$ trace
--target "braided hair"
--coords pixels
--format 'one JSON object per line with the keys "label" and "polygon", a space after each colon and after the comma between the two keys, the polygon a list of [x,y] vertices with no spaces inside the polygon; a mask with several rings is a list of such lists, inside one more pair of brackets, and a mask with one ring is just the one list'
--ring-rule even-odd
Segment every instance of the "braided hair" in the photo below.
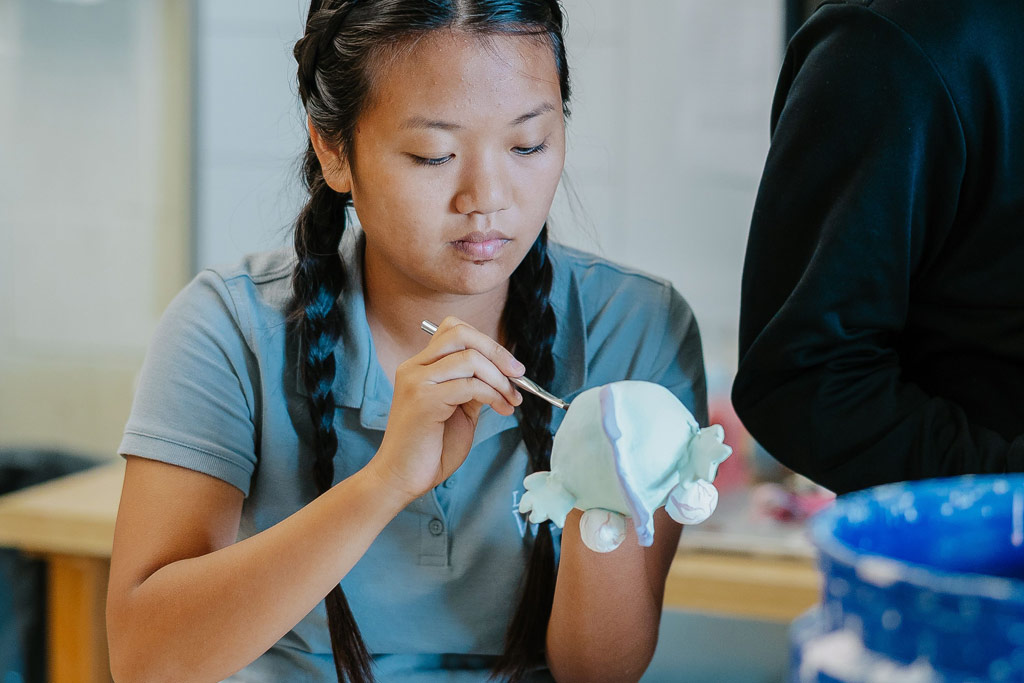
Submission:
{"label": "braided hair", "polygon": [[[562,15],[558,0],[312,0],[303,36],[292,51],[298,65],[298,89],[304,108],[317,133],[350,160],[356,122],[368,99],[374,63],[383,50],[436,29],[451,28],[482,33],[541,36],[550,41],[558,69],[564,114],[568,116],[569,78],[562,33]],[[332,390],[336,370],[334,350],[344,325],[338,303],[345,281],[345,267],[339,251],[352,195],[329,188],[310,140],[302,161],[302,177],[310,196],[295,221],[294,246],[297,258],[292,277],[292,297],[288,310],[289,334],[296,336],[302,353],[299,373],[308,394],[308,409],[313,426],[315,459],[313,476],[319,496],[333,485],[337,441]],[[531,370],[531,377],[543,386],[553,378],[552,347],[557,325],[549,297],[553,271],[547,253],[546,225],[511,278],[503,323],[516,354]],[[554,594],[555,572],[553,539],[548,525],[541,525],[533,544],[521,599],[508,629],[504,653],[498,659],[492,675],[514,681],[522,679],[529,668],[543,661],[544,640]],[[371,658],[340,585],[336,585],[326,597],[328,624],[338,681],[372,682]],[[549,470],[552,435],[550,430],[551,406],[529,396],[517,412],[531,471]]]}
{"label": "braided hair", "polygon": [[[509,344],[514,348],[517,356],[531,371],[531,378],[543,386],[549,386],[554,374],[552,348],[556,333],[556,321],[549,297],[553,274],[551,263],[547,253],[547,229],[546,225],[510,279],[509,294],[503,314],[503,320]],[[517,681],[524,676],[529,667],[543,662],[546,632],[554,595],[556,573],[554,547],[549,523],[539,524],[530,556],[523,592],[506,635],[505,651],[496,664],[494,673]],[[553,438],[550,428],[552,406],[545,401],[530,397],[521,404],[517,413],[532,472],[550,470],[550,458]]]}

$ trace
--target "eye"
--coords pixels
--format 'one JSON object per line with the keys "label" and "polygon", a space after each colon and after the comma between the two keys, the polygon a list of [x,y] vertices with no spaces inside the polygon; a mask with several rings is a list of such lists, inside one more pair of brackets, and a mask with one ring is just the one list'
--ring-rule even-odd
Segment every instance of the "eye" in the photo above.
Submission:
{"label": "eye", "polygon": [[451,160],[455,156],[452,154],[441,157],[431,158],[421,157],[417,155],[409,154],[410,158],[417,164],[427,166],[439,166],[444,164]]}
{"label": "eye", "polygon": [[515,147],[511,150],[516,154],[522,156],[528,156],[544,152],[547,148],[547,143],[546,141],[532,147]]}

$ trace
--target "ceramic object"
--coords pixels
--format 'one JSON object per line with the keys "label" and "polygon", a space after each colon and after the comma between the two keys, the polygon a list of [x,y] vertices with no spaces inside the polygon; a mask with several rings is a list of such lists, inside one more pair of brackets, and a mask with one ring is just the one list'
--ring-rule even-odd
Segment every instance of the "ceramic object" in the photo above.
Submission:
{"label": "ceramic object", "polygon": [[551,472],[536,472],[524,478],[525,493],[518,508],[535,524],[549,519],[562,528],[569,511],[574,507],[584,511],[579,525],[584,543],[595,552],[608,552],[620,546],[626,535],[626,518],[630,519],[642,547],[653,543],[655,509],[664,506],[672,518],[681,524],[697,524],[708,518],[716,508],[718,493],[712,484],[719,466],[731,453],[731,448],[723,443],[724,433],[719,425],[701,429],[688,409],[666,388],[651,382],[621,381],[586,390],[573,400],[552,444]]}

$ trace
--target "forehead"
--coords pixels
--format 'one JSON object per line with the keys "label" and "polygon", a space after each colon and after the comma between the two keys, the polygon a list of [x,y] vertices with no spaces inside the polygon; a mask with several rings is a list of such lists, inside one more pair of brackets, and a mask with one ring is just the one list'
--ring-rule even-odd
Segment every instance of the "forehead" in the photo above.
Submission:
{"label": "forehead", "polygon": [[561,93],[553,49],[543,36],[483,35],[445,29],[432,32],[382,58],[375,75],[371,103],[363,116],[398,126],[411,117],[450,121],[464,127],[485,124],[493,120],[510,121],[542,103],[551,103],[557,112],[561,113]]}

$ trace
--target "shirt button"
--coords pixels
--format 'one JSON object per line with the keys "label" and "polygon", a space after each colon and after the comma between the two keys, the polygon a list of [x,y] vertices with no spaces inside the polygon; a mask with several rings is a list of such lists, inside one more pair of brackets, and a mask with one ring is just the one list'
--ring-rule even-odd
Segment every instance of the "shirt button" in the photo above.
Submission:
{"label": "shirt button", "polygon": [[437,536],[442,534],[444,530],[444,524],[440,519],[434,518],[429,522],[428,527],[429,530],[432,535]]}
{"label": "shirt button", "polygon": [[454,477],[450,477],[444,482],[443,486],[446,488],[453,488],[455,484],[455,481]]}

